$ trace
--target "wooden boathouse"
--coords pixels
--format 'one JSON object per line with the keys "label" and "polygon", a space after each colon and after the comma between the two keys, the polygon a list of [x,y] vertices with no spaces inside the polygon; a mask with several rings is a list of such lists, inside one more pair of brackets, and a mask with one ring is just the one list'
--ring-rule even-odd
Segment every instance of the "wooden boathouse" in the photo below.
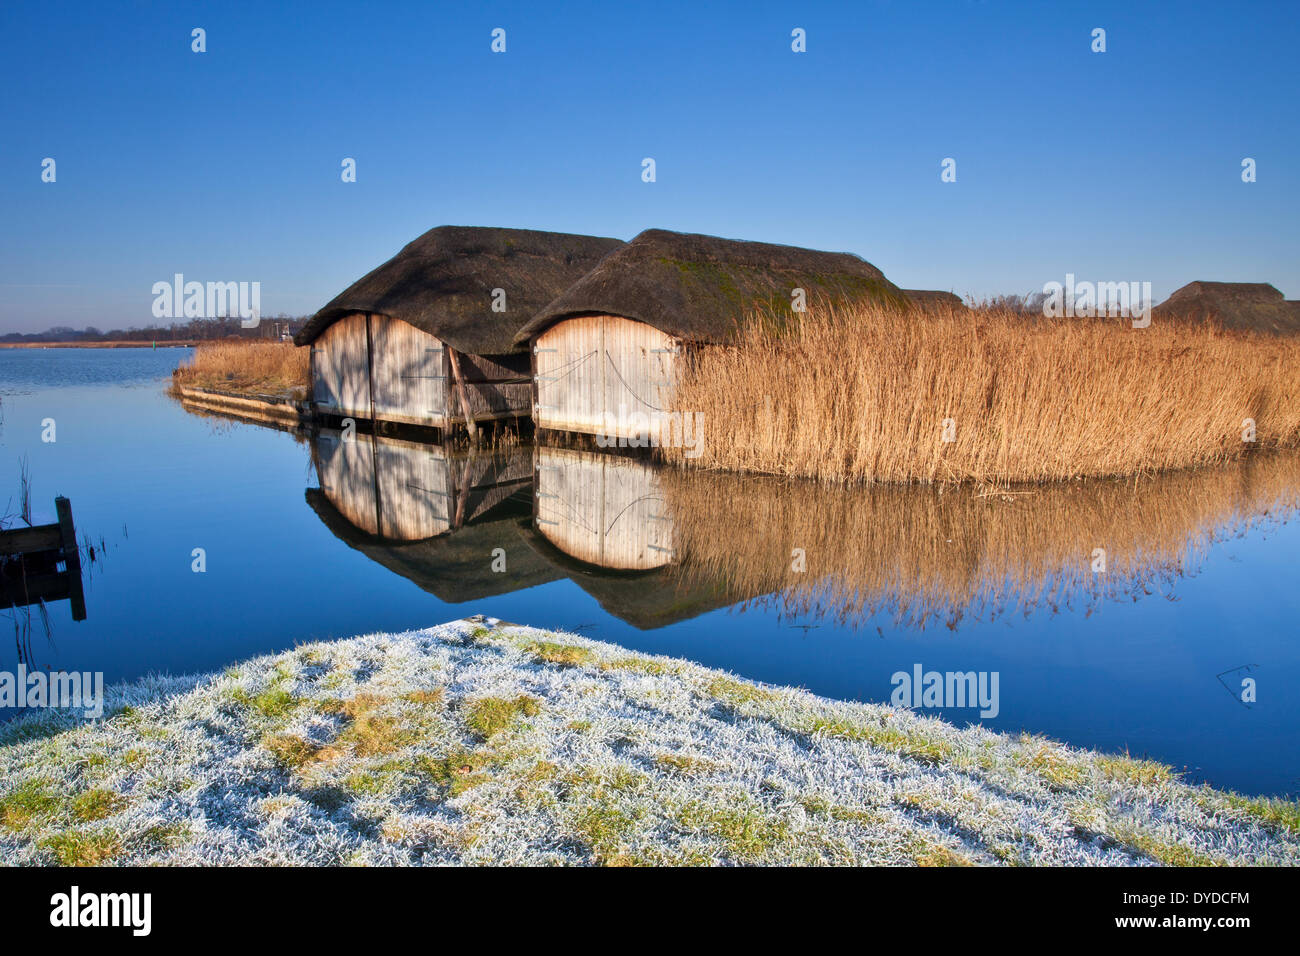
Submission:
{"label": "wooden boathouse", "polygon": [[725,342],[741,320],[760,312],[798,314],[794,304],[870,300],[907,308],[910,301],[877,268],[855,255],[651,229],[611,253],[521,328],[515,342],[531,344],[535,390],[534,421],[540,429],[626,437],[643,433],[636,417],[670,412],[675,370],[684,350]]}
{"label": "wooden boathouse", "polygon": [[472,432],[482,423],[529,415],[532,391],[527,350],[515,341],[517,332],[535,314],[622,242],[614,239],[516,229],[441,226],[412,241],[393,258],[357,281],[313,316],[294,338],[295,345],[311,347],[312,408],[316,415],[449,429],[462,424]]}

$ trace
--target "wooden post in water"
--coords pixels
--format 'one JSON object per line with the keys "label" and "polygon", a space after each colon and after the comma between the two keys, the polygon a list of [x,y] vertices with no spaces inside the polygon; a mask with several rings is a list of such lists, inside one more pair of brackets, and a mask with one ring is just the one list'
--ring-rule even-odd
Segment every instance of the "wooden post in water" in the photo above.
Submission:
{"label": "wooden post in water", "polygon": [[61,538],[61,552],[65,564],[69,587],[69,596],[73,621],[80,621],[86,619],[86,611],[80,561],[70,503],[66,497],[60,496],[55,498],[56,510]]}

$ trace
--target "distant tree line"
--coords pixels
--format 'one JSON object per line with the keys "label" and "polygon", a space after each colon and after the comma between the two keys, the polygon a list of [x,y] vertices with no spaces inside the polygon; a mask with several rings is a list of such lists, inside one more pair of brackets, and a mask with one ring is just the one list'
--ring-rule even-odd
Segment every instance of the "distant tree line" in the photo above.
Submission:
{"label": "distant tree line", "polygon": [[1042,314],[1047,295],[1043,292],[1035,292],[1024,295],[1013,294],[1007,295],[998,295],[976,303],[977,307],[999,311]]}
{"label": "distant tree line", "polygon": [[262,318],[256,327],[244,329],[239,318],[215,318],[193,319],[187,322],[102,331],[91,325],[80,331],[66,326],[56,326],[39,333],[8,333],[0,336],[0,342],[9,343],[136,341],[143,342],[166,342],[223,339],[233,337],[276,340],[292,336],[303,326],[309,317],[291,317],[282,313],[275,316]]}

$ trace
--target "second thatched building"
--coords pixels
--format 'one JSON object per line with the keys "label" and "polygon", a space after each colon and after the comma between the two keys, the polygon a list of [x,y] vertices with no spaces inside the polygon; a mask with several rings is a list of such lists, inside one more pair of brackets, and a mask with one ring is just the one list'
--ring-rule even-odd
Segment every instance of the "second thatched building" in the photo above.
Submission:
{"label": "second thatched building", "polygon": [[532,318],[519,332],[515,342],[532,344],[535,397],[534,420],[540,428],[613,437],[644,434],[644,418],[670,412],[676,370],[685,350],[726,342],[739,324],[757,314],[797,316],[818,304],[870,301],[908,309],[909,300],[879,269],[855,255],[652,229],[643,232],[602,259],[598,265]]}

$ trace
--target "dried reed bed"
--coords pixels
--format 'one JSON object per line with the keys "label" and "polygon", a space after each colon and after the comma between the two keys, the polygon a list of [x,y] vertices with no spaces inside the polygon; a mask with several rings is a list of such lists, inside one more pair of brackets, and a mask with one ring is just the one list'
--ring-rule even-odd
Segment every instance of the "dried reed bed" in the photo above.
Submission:
{"label": "dried reed bed", "polygon": [[[877,484],[843,489],[807,481],[664,469],[660,476],[684,583],[705,582],[726,587],[730,600],[763,602],[792,615],[814,615],[856,627],[873,614],[889,613],[900,626],[955,625],[966,616],[980,618],[1064,607],[1091,609],[1103,601],[1169,593],[1176,580],[1193,571],[1210,543],[1258,523],[1286,521],[1300,508],[1300,452],[1275,450],[1228,464],[1149,477],[1046,484],[1013,493],[943,485],[925,487]],[[806,571],[793,570],[795,548],[805,551]],[[1104,550],[1105,571],[1094,571],[1098,548]]]}
{"label": "dried reed bed", "polygon": [[[1232,460],[1251,448],[1300,444],[1300,340],[1227,332],[1202,324],[1157,321],[1144,330],[1118,319],[1048,319],[1005,311],[905,313],[869,306],[847,311],[822,306],[788,325],[762,319],[744,324],[732,346],[704,348],[684,362],[673,407],[703,415],[703,452],[694,460],[673,449],[665,457],[696,466],[843,482],[1031,481],[1140,474]],[[1256,444],[1242,442],[1245,419],[1255,421]]]}
{"label": "dried reed bed", "polygon": [[266,394],[290,393],[304,398],[310,386],[309,358],[310,350],[286,342],[234,339],[199,342],[190,361],[178,367],[174,374],[174,385]]}

